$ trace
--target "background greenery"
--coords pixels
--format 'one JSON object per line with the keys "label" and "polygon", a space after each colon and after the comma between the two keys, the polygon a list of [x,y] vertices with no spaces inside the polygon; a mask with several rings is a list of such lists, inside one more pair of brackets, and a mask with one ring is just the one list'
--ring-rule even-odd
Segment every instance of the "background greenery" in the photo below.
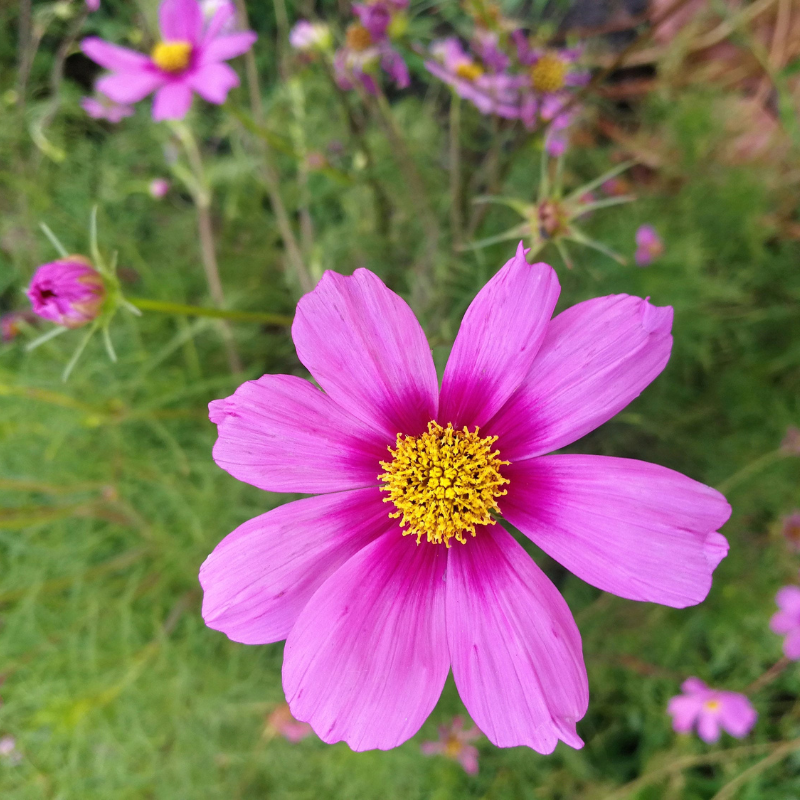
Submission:
{"label": "background greenery", "polygon": [[[147,314],[140,319],[120,314],[111,328],[120,363],[110,365],[99,340],[92,342],[67,385],[58,379],[78,337],[70,333],[26,355],[23,335],[0,350],[0,733],[15,736],[22,762],[0,761],[0,796],[9,800],[41,798],[403,798],[708,798],[779,742],[800,736],[800,680],[795,665],[751,697],[761,717],[745,743],[726,738],[713,747],[672,732],[665,704],[689,674],[722,688],[742,691],[780,657],[780,639],[767,629],[777,587],[796,580],[799,563],[780,536],[780,517],[799,504],[800,459],[774,454],[789,425],[800,423],[800,247],[774,222],[797,207],[797,183],[777,164],[732,165],[718,157],[725,130],[715,106],[720,90],[697,85],[655,93],[614,115],[635,120],[672,153],[667,166],[636,181],[637,203],[597,213],[585,224],[592,236],[631,257],[637,225],[650,221],[664,237],[667,252],[648,269],[623,266],[591,250],[574,251],[575,269],[568,272],[555,252],[546,251],[563,284],[560,309],[588,297],[622,291],[675,306],[675,351],[665,371],[635,404],[570,450],[646,459],[728,490],[734,516],[724,530],[732,546],[704,605],[679,611],[604,595],[571,576],[519,537],[568,600],[581,628],[591,688],[590,711],[578,728],[587,745],[579,752],[560,745],[552,757],[480,743],[480,775],[471,778],[449,760],[421,757],[418,745],[463,708],[451,679],[439,704],[419,735],[395,751],[354,754],[343,744],[328,747],[312,737],[296,745],[264,735],[265,715],[281,700],[282,644],[255,648],[236,644],[202,625],[197,568],[218,541],[239,523],[291,498],[258,491],[229,477],[210,459],[215,432],[205,415],[207,401],[230,393],[242,379],[280,371],[304,376],[286,328],[233,325],[247,373],[230,376],[215,323]],[[90,208],[99,203],[100,248],[118,251],[129,295],[207,304],[191,198],[177,187],[160,203],[141,190],[149,179],[169,174],[170,131],[151,122],[146,101],[118,128],[89,120],[77,105],[88,65],[70,58],[59,112],[45,134],[66,156],[57,162],[33,143],[27,127],[48,101],[48,70],[66,24],[52,24],[34,64],[27,109],[15,98],[17,9],[0,7],[0,85],[4,106],[0,128],[0,300],[4,309],[26,307],[22,292],[36,265],[55,256],[36,226],[44,219],[72,252],[86,251]],[[261,39],[257,49],[270,132],[290,139],[300,129],[307,149],[330,153],[335,170],[311,173],[307,189],[315,239],[306,252],[313,270],[369,267],[409,297],[409,268],[420,256],[423,228],[380,126],[367,126],[379,181],[390,201],[390,220],[376,218],[375,196],[324,76],[310,67],[288,82],[277,79],[273,7],[254,0],[248,6]],[[291,314],[298,294],[284,271],[284,252],[246,134],[230,114],[196,104],[191,123],[202,137],[215,192],[214,215],[222,276],[232,307]],[[455,254],[444,231],[435,260],[435,296],[421,314],[441,368],[468,301],[513,251],[513,244]],[[446,92],[416,83],[391,103],[444,229],[448,221]],[[744,784],[737,797],[764,800],[800,797],[800,755],[795,753]],[[538,180],[539,156],[535,140],[508,151],[504,193],[530,197]],[[607,169],[617,158],[616,148],[600,137],[567,159],[567,179],[575,186]],[[109,2],[88,27],[121,41],[139,18],[133,4]],[[464,107],[466,171],[485,145],[486,125]],[[283,191],[293,212],[305,203],[293,158],[279,155]],[[497,209],[481,225],[484,236],[505,229],[514,216]],[[615,793],[624,784],[663,767],[665,777]],[[668,769],[685,756],[719,754],[684,769]],[[247,106],[244,89],[231,96],[233,111]],[[417,24],[434,29],[430,12]]]}

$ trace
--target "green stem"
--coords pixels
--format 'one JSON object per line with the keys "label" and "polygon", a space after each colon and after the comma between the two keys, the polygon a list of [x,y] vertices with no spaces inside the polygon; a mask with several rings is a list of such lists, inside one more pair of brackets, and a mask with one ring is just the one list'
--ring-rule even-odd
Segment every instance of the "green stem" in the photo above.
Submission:
{"label": "green stem", "polygon": [[145,298],[127,298],[127,302],[136,308],[145,311],[152,311],[160,313],[188,316],[208,317],[232,321],[249,322],[281,326],[291,326],[293,317],[287,315],[268,313],[243,311],[195,306]]}
{"label": "green stem", "polygon": [[750,462],[725,480],[720,483],[716,488],[724,494],[772,464],[786,457],[788,454],[780,449],[776,449],[765,454]]}
{"label": "green stem", "polygon": [[451,233],[453,248],[457,252],[461,245],[461,232],[462,228],[461,211],[460,141],[460,98],[454,91],[451,96],[449,128],[450,163],[450,199]]}

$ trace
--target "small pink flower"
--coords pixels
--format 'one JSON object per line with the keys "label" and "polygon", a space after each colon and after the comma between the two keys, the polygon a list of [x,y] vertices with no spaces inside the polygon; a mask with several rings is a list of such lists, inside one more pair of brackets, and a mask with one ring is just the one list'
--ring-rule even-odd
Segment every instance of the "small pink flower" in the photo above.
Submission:
{"label": "small pink flower", "polygon": [[635,255],[635,260],[638,266],[647,266],[662,255],[664,250],[663,242],[655,230],[653,226],[646,224],[639,227],[635,235],[635,239],[637,247]]}
{"label": "small pink flower", "polygon": [[468,730],[463,730],[464,721],[460,716],[456,716],[449,726],[439,726],[439,741],[430,741],[421,743],[421,752],[426,755],[442,755],[461,764],[465,771],[472,776],[479,772],[478,762],[478,749],[469,742],[477,740],[481,735],[479,730],[474,726]]}
{"label": "small pink flower", "polygon": [[800,429],[795,426],[790,426],[787,430],[784,438],[780,446],[781,451],[789,455],[800,455]]}
{"label": "small pink flower", "polygon": [[703,681],[693,677],[686,680],[681,687],[683,694],[673,697],[668,703],[668,713],[673,717],[673,729],[679,733],[688,733],[696,724],[698,735],[707,743],[714,743],[720,738],[720,728],[736,738],[742,738],[748,734],[755,724],[758,715],[747,697],[741,693],[710,689]]}
{"label": "small pink flower", "polygon": [[514,119],[519,118],[518,100],[520,79],[503,73],[488,73],[479,62],[466,53],[458,39],[452,37],[432,43],[430,51],[433,58],[425,62],[426,69],[433,75],[452,87],[458,95],[472,103],[483,115],[494,115],[505,118]]}
{"label": "small pink flower", "polygon": [[27,292],[35,314],[64,327],[73,328],[81,327],[97,317],[105,300],[106,290],[102,277],[93,267],[88,259],[78,255],[74,255],[40,266],[34,274]]}
{"label": "small pink flower", "polygon": [[778,591],[775,598],[777,606],[780,610],[773,615],[770,621],[770,628],[774,633],[785,636],[783,644],[783,650],[786,657],[792,660],[800,660],[800,586],[785,586]]}
{"label": "small pink flower", "polygon": [[604,182],[600,187],[604,194],[613,197],[625,195],[630,193],[631,187],[629,183],[626,179],[619,177],[612,177]]}
{"label": "small pink flower", "polygon": [[730,506],[719,492],[665,467],[630,459],[578,454],[545,455],[580,439],[624,408],[664,369],[671,351],[673,310],[627,294],[596,298],[571,307],[550,320],[560,292],[556,271],[545,263],[529,264],[521,242],[516,253],[478,294],[465,313],[440,385],[427,338],[408,305],[365,268],[347,277],[329,271],[299,302],[291,331],[299,358],[317,383],[290,375],[265,375],[208,406],[219,433],[213,452],[216,463],[236,478],[268,491],[312,494],[245,522],[217,546],[200,568],[205,623],[240,643],[263,644],[284,640],[283,687],[293,715],[329,743],[345,740],[356,751],[394,748],[415,734],[436,705],[450,670],[469,715],[492,743],[502,747],[525,745],[545,754],[559,742],[582,747],[576,727],[588,706],[588,687],[579,631],[564,599],[515,538],[495,520],[498,514],[572,572],[597,587],[628,598],[681,608],[701,602],[710,590],[713,571],[728,551],[726,539],[716,531],[730,516]]}
{"label": "small pink flower", "polygon": [[148,188],[149,194],[155,199],[162,199],[170,191],[170,182],[163,178],[157,178],[150,181]]}
{"label": "small pink flower", "polygon": [[306,723],[297,721],[292,715],[288,704],[285,702],[278,705],[269,715],[267,719],[266,731],[268,735],[274,736],[277,735],[283,736],[286,740],[292,743],[297,743],[311,735],[313,732],[311,726]]}
{"label": "small pink flower", "polygon": [[114,124],[118,123],[124,118],[132,116],[134,112],[133,106],[116,103],[109,98],[99,94],[94,97],[83,97],[80,102],[81,106],[88,115],[94,119],[102,119]]}
{"label": "small pink flower", "polygon": [[17,750],[15,737],[8,735],[0,737],[0,759],[13,766],[19,764],[22,760],[22,754]]}
{"label": "small pink flower", "polygon": [[783,518],[782,525],[782,533],[789,546],[795,551],[800,552],[800,510],[795,510],[789,515]]}
{"label": "small pink flower", "polygon": [[21,323],[26,322],[33,324],[37,318],[31,311],[13,311],[0,316],[0,341],[5,342],[9,342],[16,338],[19,334],[21,329]]}
{"label": "small pink flower", "polygon": [[295,49],[301,51],[322,50],[326,49],[331,45],[332,39],[330,28],[325,23],[313,23],[306,20],[300,20],[294,26],[290,32],[289,37],[289,43]]}
{"label": "small pink flower", "polygon": [[155,46],[149,56],[109,43],[97,37],[90,37],[81,42],[84,53],[112,73],[98,81],[97,90],[119,103],[126,104],[138,102],[151,93],[156,92],[152,113],[155,120],[182,119],[189,110],[194,91],[210,103],[221,104],[225,102],[228,92],[240,84],[236,72],[224,62],[248,51],[258,37],[251,31],[223,35],[220,30],[236,15],[233,3],[227,2],[220,7],[208,23],[204,24],[203,12],[197,0],[162,0],[159,11],[159,17],[162,40]]}
{"label": "small pink flower", "polygon": [[99,10],[100,6],[100,0],[86,0],[86,5],[89,12],[95,12]]}

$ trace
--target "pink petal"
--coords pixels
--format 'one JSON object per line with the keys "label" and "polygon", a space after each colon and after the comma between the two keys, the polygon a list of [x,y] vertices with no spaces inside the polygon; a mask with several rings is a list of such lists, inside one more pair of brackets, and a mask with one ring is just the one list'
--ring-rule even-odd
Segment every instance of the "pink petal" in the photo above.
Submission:
{"label": "pink petal", "polygon": [[736,738],[741,738],[747,735],[756,723],[758,715],[747,697],[741,694],[733,692],[723,692],[720,699],[722,703],[719,712],[719,719],[723,729]]}
{"label": "pink petal", "polygon": [[152,116],[155,121],[160,121],[174,119],[183,119],[188,112],[192,101],[192,91],[185,82],[172,82],[164,86],[156,93],[152,112]]}
{"label": "pink petal", "polygon": [[695,677],[689,677],[681,685],[681,689],[684,693],[697,695],[701,695],[703,699],[708,698],[713,693],[706,683]]}
{"label": "pink petal", "polygon": [[715,531],[730,517],[730,506],[719,492],[667,468],[637,460],[585,455],[557,455],[532,459],[505,467],[504,474],[509,480],[508,495],[499,502],[504,517],[556,560],[583,580],[601,589],[629,599],[655,602],[679,608],[700,603],[710,590],[713,571],[727,552],[727,541]]}
{"label": "pink petal", "polygon": [[776,594],[775,600],[778,607],[783,611],[790,615],[794,616],[798,624],[800,624],[800,587],[794,586],[783,586]]}
{"label": "pink petal", "polygon": [[325,273],[316,288],[299,300],[292,330],[298,356],[325,392],[350,413],[394,439],[397,433],[419,435],[436,416],[438,401],[438,380],[425,334],[408,305],[375,275],[366,269],[357,269],[352,276],[346,277],[330,271]]}
{"label": "pink petal", "polygon": [[455,428],[485,424],[504,404],[528,373],[545,335],[560,289],[555,271],[545,263],[528,264],[521,241],[516,254],[481,290],[466,311],[444,372],[440,402],[439,420],[444,424],[452,422]]}
{"label": "pink petal", "polygon": [[216,463],[236,478],[267,491],[284,492],[323,493],[378,485],[379,461],[388,457],[388,445],[395,443],[374,433],[344,411],[326,395],[306,380],[289,375],[264,375],[260,379],[243,383],[230,398],[211,403],[211,419],[218,424],[219,437],[213,449],[213,456]]}
{"label": "pink petal", "polygon": [[230,90],[239,85],[239,78],[236,72],[227,64],[219,63],[210,63],[199,67],[187,76],[186,81],[188,85],[204,99],[209,102],[219,105],[224,103]]}
{"label": "pink petal", "polygon": [[558,315],[549,325],[543,344],[523,384],[487,427],[487,432],[500,437],[498,445],[503,458],[515,461],[550,452],[575,441],[611,418],[638,396],[663,369],[669,359],[672,343],[671,334],[672,308],[652,306],[648,301],[626,295],[612,295],[579,303]]}
{"label": "pink petal", "polygon": [[164,84],[164,78],[158,73],[149,69],[143,69],[138,71],[121,72],[104,76],[96,83],[96,90],[118,103],[125,104],[134,103],[139,101]]}
{"label": "pink petal", "polygon": [[458,756],[458,761],[464,769],[467,774],[473,775],[478,774],[479,770],[478,759],[479,754],[477,748],[471,745],[464,745],[461,750]]}
{"label": "pink petal", "polygon": [[185,41],[196,45],[201,40],[203,25],[203,13],[197,0],[162,0],[159,9],[159,22],[162,38],[166,41]]}
{"label": "pink petal", "polygon": [[719,719],[716,713],[713,712],[701,711],[698,720],[698,727],[697,725],[698,734],[702,740],[709,744],[715,743],[720,738],[720,730]]}
{"label": "pink petal", "polygon": [[447,631],[453,673],[458,691],[471,717],[493,744],[502,747],[525,745],[545,754],[553,751],[559,738],[576,749],[583,745],[574,725],[585,714],[588,703],[588,687],[578,629],[563,598],[517,542],[500,526],[487,526],[479,529],[476,537],[450,548],[447,575]]}
{"label": "pink petal", "polygon": [[672,717],[673,729],[678,733],[688,733],[691,729],[702,707],[703,700],[695,696],[683,695],[679,695],[670,699],[668,704],[667,711]]}
{"label": "pink petal", "polygon": [[293,716],[310,723],[321,740],[331,744],[344,739],[354,751],[394,748],[414,735],[435,706],[445,682],[449,666],[445,621],[445,547],[424,543],[417,545],[414,537],[403,537],[397,527],[361,550],[323,584],[302,611],[287,640],[284,652],[283,685]]}
{"label": "pink petal", "polygon": [[257,34],[248,31],[216,37],[208,41],[203,47],[200,59],[200,64],[206,64],[224,61],[240,56],[249,50],[257,39]]}
{"label": "pink petal", "polygon": [[791,660],[796,660],[800,659],[800,626],[789,631],[783,643],[783,651],[785,656]]}
{"label": "pink petal", "polygon": [[106,69],[118,72],[137,71],[151,66],[150,59],[145,55],[129,49],[115,45],[97,37],[88,37],[81,42],[81,48],[85,55]]}
{"label": "pink petal", "polygon": [[218,36],[220,32],[225,25],[236,13],[236,9],[233,2],[225,2],[218,7],[206,28],[203,37],[203,44],[205,45]]}
{"label": "pink petal", "polygon": [[374,488],[304,499],[289,503],[246,522],[222,540],[200,568],[200,580],[204,593],[202,613],[207,626],[226,634],[231,640],[248,644],[263,644],[282,640],[287,637],[303,608],[320,585],[353,555],[382,533],[396,527],[378,489]]}
{"label": "pink petal", "polygon": [[775,633],[781,635],[786,634],[796,628],[800,628],[800,620],[796,615],[783,611],[778,611],[771,617],[769,625],[770,629]]}

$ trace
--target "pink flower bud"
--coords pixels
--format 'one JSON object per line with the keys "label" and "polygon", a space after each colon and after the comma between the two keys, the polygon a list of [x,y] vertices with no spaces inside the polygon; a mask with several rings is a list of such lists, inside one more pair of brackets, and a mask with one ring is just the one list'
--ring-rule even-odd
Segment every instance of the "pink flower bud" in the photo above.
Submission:
{"label": "pink flower bud", "polygon": [[106,289],[102,276],[84,256],[73,255],[40,266],[35,272],[27,292],[35,314],[43,318],[69,328],[78,328],[95,319],[100,312],[106,296]]}

